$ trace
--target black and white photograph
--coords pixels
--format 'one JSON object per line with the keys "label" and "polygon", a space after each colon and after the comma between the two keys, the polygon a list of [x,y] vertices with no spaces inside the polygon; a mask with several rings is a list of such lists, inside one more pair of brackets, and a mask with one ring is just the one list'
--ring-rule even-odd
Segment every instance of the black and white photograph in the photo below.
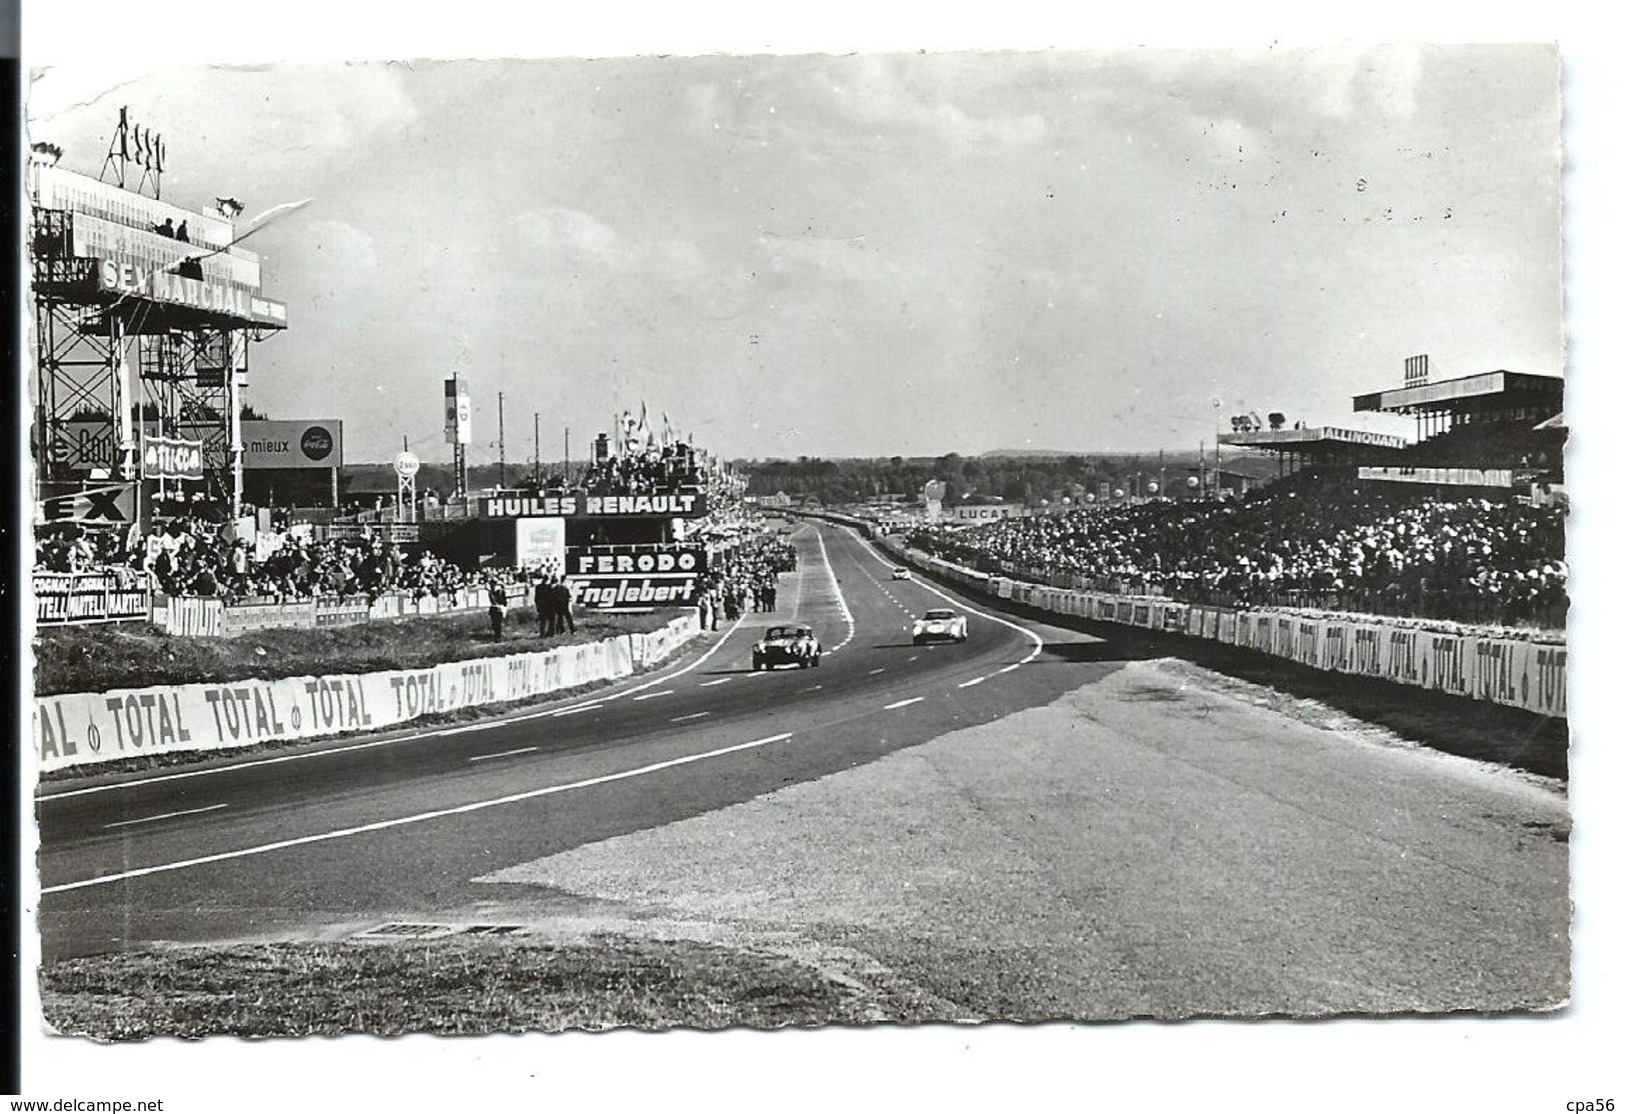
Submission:
{"label": "black and white photograph", "polygon": [[[318,54],[76,54],[69,34],[26,61],[18,526],[24,557],[24,1042],[54,1067],[23,1094],[186,1111],[212,1093],[254,1103],[438,1109],[491,1083],[538,1097],[568,1066],[653,1086],[674,1060],[787,1065],[754,1101],[802,1106],[848,1061],[996,1079],[995,1049],[1025,1081],[985,1092],[1025,1106],[1060,1063],[1143,1058],[1111,1100],[1167,1109],[1155,1083],[1254,1109],[1421,1109],[1396,1066],[1434,1043],[1488,1071],[1524,1048],[1555,1046],[1594,993],[1575,943],[1591,895],[1577,880],[1584,750],[1612,740],[1569,727],[1593,641],[1568,666],[1589,560],[1571,533],[1600,497],[1571,472],[1590,394],[1567,398],[1575,352],[1565,194],[1565,42],[1463,34],[1160,45],[1132,38],[696,48],[570,46],[533,33],[475,55],[424,31]],[[1579,1041],[1551,1075],[1462,1084],[1480,1109],[1612,1110],[1619,1080]],[[1297,1093],[1193,1082],[1180,1056],[1204,1039],[1261,1063],[1331,1058]],[[926,1104],[893,1076],[855,1103]]]}

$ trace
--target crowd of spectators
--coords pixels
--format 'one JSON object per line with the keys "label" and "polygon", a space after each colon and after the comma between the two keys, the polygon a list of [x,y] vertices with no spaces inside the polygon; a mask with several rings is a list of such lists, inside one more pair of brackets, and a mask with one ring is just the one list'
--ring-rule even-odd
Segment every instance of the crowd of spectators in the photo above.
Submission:
{"label": "crowd of spectators", "polygon": [[652,448],[643,452],[612,456],[590,465],[579,481],[579,487],[594,495],[646,495],[666,493],[683,488],[698,489],[702,484],[702,478],[691,447],[680,444],[672,444],[659,448]]}
{"label": "crowd of spectators", "polygon": [[1227,504],[1155,501],[1139,505],[999,521],[966,529],[927,527],[914,531],[909,543],[985,571],[1029,574],[1060,584],[1119,591],[1159,593],[1195,602],[1312,606],[1465,621],[1561,626],[1567,601],[1563,514],[1557,509],[1479,498],[1448,498],[1398,485],[1333,481],[1307,473]]}
{"label": "crowd of spectators", "polygon": [[732,546],[716,555],[701,585],[700,615],[703,626],[714,630],[721,620],[734,620],[747,611],[773,611],[777,609],[777,590],[779,575],[797,569],[798,559],[794,547],[781,536],[756,523],[751,532],[742,537]]}
{"label": "crowd of spectators", "polygon": [[146,587],[166,595],[218,597],[230,603],[246,599],[302,600],[318,596],[366,596],[371,600],[388,591],[404,591],[419,599],[477,585],[481,578],[425,550],[409,554],[377,536],[315,540],[308,531],[293,530],[252,541],[233,537],[232,530],[191,519],[175,519],[148,535],[69,528],[47,532],[36,541],[35,572],[101,573],[113,576],[121,587]]}

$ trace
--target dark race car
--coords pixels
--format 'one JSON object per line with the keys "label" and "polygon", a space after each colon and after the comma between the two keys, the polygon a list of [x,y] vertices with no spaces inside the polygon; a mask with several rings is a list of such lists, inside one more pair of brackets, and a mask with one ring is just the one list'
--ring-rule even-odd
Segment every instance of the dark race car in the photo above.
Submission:
{"label": "dark race car", "polygon": [[804,624],[771,626],[753,647],[752,670],[757,671],[784,664],[798,665],[803,668],[819,666],[822,650],[821,644],[811,628]]}

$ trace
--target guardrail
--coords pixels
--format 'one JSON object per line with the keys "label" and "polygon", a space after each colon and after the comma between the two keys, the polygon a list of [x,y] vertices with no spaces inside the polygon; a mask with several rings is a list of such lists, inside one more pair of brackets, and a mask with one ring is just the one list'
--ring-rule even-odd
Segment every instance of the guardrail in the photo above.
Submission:
{"label": "guardrail", "polygon": [[42,772],[155,754],[226,751],[271,742],[318,738],[344,732],[383,730],[424,716],[529,698],[597,682],[617,680],[663,660],[699,632],[697,615],[685,615],[657,631],[528,653],[447,663],[421,669],[179,685],[35,698],[34,733],[38,768]]}
{"label": "guardrail", "polygon": [[968,569],[883,537],[877,543],[890,555],[962,587],[1048,613],[1207,640],[1273,655],[1313,668],[1388,681],[1523,709],[1545,716],[1566,718],[1566,640],[1450,625],[1446,628],[1418,620],[1266,608],[1240,608],[1188,603],[1157,596],[1135,596],[1049,586]]}

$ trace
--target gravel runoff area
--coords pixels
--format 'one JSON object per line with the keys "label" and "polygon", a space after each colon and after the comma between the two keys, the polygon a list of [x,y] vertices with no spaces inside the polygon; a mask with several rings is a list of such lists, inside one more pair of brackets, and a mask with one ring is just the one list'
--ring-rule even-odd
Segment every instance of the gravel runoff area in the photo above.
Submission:
{"label": "gravel runoff area", "polygon": [[886,1021],[1097,1020],[1550,1010],[1568,998],[1567,805],[1561,782],[1433,751],[1303,705],[1301,716],[1180,661],[1141,661],[1048,705],[952,733],[863,766],[661,828],[636,832],[485,875],[492,896],[458,917],[437,912],[437,940],[357,940],[353,926],[300,941],[271,939],[65,961],[42,970],[45,1018],[60,1031],[119,1040],[161,1034],[290,1035],[304,1033],[819,1025]]}

